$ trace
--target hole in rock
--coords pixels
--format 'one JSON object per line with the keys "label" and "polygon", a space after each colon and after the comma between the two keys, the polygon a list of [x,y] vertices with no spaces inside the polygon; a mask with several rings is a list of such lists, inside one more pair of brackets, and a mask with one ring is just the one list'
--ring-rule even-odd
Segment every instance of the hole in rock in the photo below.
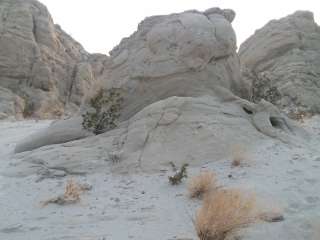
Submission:
{"label": "hole in rock", "polygon": [[271,125],[275,128],[282,129],[283,131],[284,127],[284,124],[283,119],[276,117],[270,117],[270,121]]}
{"label": "hole in rock", "polygon": [[243,109],[246,113],[251,115],[252,113],[253,115],[253,112],[245,107],[243,107]]}

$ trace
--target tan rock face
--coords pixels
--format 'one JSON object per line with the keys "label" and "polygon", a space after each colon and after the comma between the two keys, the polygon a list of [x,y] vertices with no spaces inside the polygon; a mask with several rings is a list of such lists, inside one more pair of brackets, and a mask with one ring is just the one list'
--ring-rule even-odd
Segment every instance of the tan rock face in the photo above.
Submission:
{"label": "tan rock face", "polygon": [[114,87],[123,87],[128,93],[122,118],[127,119],[147,105],[171,96],[201,96],[206,94],[218,96],[217,89],[224,88],[240,96],[247,96],[248,85],[241,81],[239,61],[236,51],[236,37],[231,24],[235,14],[232,10],[224,10],[217,8],[213,8],[204,12],[190,11],[170,15],[149,17],[140,23],[136,32],[129,37],[122,40],[120,44],[110,52],[111,62],[108,75],[104,83],[107,88]]}
{"label": "tan rock face", "polygon": [[23,118],[23,111],[25,104],[24,100],[22,99],[18,96],[8,89],[0,87],[0,120],[9,118],[14,116],[15,118],[19,119]]}
{"label": "tan rock face", "polygon": [[[89,73],[102,79],[102,88],[122,87],[124,100],[121,111],[121,118],[117,127],[98,136],[88,137],[89,133],[83,130],[81,117],[57,121],[47,128],[26,138],[17,144],[15,153],[23,152],[12,169],[27,175],[51,166],[82,173],[99,171],[106,168],[113,168],[112,163],[119,162],[117,171],[157,171],[173,160],[180,165],[184,163],[195,165],[226,158],[231,147],[240,143],[252,147],[272,138],[288,144],[300,144],[299,139],[308,140],[308,134],[289,120],[272,104],[262,100],[257,104],[244,100],[238,96],[248,97],[249,84],[241,79],[239,61],[236,51],[236,38],[230,22],[234,17],[233,11],[214,8],[203,12],[191,11],[163,16],[150,17],[143,21],[133,35],[123,40],[110,54],[110,60],[97,54],[88,56],[89,62],[78,63],[78,69],[74,72],[72,89],[69,88],[69,101],[76,103],[81,101],[80,95],[85,94],[86,85],[91,77]],[[56,106],[53,97],[51,106]],[[63,144],[46,147],[46,145]],[[83,140],[66,143],[78,139]]]}
{"label": "tan rock face", "polygon": [[315,23],[312,12],[299,11],[293,14],[279,20],[275,20],[271,21],[253,35],[241,45],[239,52],[243,72],[242,76],[244,80],[252,85],[252,99],[259,102],[262,97],[288,112],[297,113],[304,111],[314,113],[320,113],[320,27]]}
{"label": "tan rock face", "polygon": [[285,143],[298,145],[309,140],[308,134],[282,115],[273,105],[263,102],[256,105],[236,97],[232,101],[222,102],[217,98],[210,96],[202,97],[171,97],[148,106],[136,114],[127,121],[123,122],[115,129],[100,135],[91,137],[89,133],[83,130],[81,126],[81,118],[73,118],[66,120],[58,120],[49,127],[27,137],[16,145],[15,152],[20,154],[13,159],[13,163],[7,173],[11,174],[26,175],[43,172],[44,168],[54,168],[65,169],[69,172],[77,172],[88,173],[112,170],[116,172],[158,171],[173,161],[179,166],[185,163],[196,166],[204,163],[229,158],[231,148],[239,144],[252,149],[273,139],[279,144]]}
{"label": "tan rock face", "polygon": [[[96,77],[90,63],[90,55],[83,49],[81,45],[74,40],[62,30],[59,26],[55,25],[46,7],[37,1],[33,0],[3,0],[0,5],[0,86],[9,89],[14,93],[24,99],[29,105],[24,107],[32,106],[30,114],[35,117],[48,118],[55,117],[64,114],[66,108],[76,110],[89,89],[96,83]],[[72,108],[67,106],[72,104]]]}

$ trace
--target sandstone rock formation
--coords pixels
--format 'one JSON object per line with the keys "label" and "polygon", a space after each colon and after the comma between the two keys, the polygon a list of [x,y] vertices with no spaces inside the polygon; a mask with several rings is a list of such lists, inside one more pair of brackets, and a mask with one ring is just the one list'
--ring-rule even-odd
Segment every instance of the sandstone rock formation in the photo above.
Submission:
{"label": "sandstone rock formation", "polygon": [[236,37],[231,23],[235,16],[233,10],[213,8],[204,12],[188,11],[178,14],[149,17],[140,23],[136,32],[129,37],[122,40],[120,44],[110,52],[110,63],[108,75],[105,79],[104,86],[108,88],[115,87],[120,87],[126,90],[127,94],[125,101],[122,118],[126,120],[147,105],[171,96],[189,96],[216,95],[220,88],[228,89],[238,96],[247,96],[249,86],[241,81],[239,61],[236,51]]}
{"label": "sandstone rock formation", "polygon": [[[93,57],[99,63],[94,70],[107,77],[103,83],[105,88],[119,87],[124,90],[125,100],[121,114],[122,122],[118,128],[98,136],[70,143],[64,142],[88,136],[81,131],[81,120],[77,118],[58,122],[47,129],[28,138],[17,145],[15,152],[32,151],[18,155],[16,166],[21,166],[21,172],[27,174],[57,169],[82,173],[102,170],[102,166],[113,167],[113,162],[121,162],[116,166],[121,170],[158,170],[173,160],[178,164],[186,163],[195,164],[226,158],[232,145],[242,144],[254,147],[254,143],[260,144],[265,139],[271,138],[290,144],[298,144],[300,137],[306,137],[305,133],[289,120],[273,105],[263,100],[256,104],[243,99],[238,96],[249,97],[248,92],[250,85],[243,82],[240,76],[239,61],[236,52],[235,34],[230,23],[234,17],[233,11],[214,8],[203,12],[191,11],[165,16],[159,16],[148,18],[139,25],[138,31],[128,38],[123,40],[111,53],[110,63],[99,60],[101,56],[97,55]],[[71,124],[75,130],[71,134],[66,130]],[[46,146],[54,143],[63,145]]]}
{"label": "sandstone rock formation", "polygon": [[[89,55],[82,47],[79,43],[74,40],[57,25],[55,25],[47,9],[42,4],[35,0],[5,0],[0,2],[0,85],[3,91],[7,92],[11,91],[22,99],[21,103],[17,111],[10,107],[11,111],[0,108],[2,117],[5,114],[21,115],[21,111],[26,117],[31,116],[45,118],[50,118],[62,115],[67,111],[76,111],[87,91],[96,83],[96,76],[99,66],[92,67],[91,62],[95,61],[97,57]],[[6,104],[1,99],[1,105]],[[99,59],[108,58],[105,56]]]}
{"label": "sandstone rock formation", "polygon": [[[206,162],[215,161],[229,157],[232,147],[240,144],[250,148],[254,148],[270,138],[290,144],[299,144],[299,139],[307,140],[307,135],[299,128],[278,111],[273,105],[262,101],[257,105],[236,97],[229,101],[221,101],[218,97],[204,96],[199,98],[189,97],[172,97],[155,103],[145,108],[127,121],[123,122],[119,128],[100,135],[73,142],[43,147],[34,151],[18,154],[13,162],[14,168],[12,168],[14,174],[25,175],[54,171],[63,169],[67,172],[88,173],[111,170],[116,171],[156,171],[168,165],[171,160],[180,165],[187,163],[194,165],[198,165]],[[50,133],[57,132],[64,133],[57,128],[50,127],[49,130],[33,135],[33,139],[30,137],[18,145],[17,152],[24,150],[31,150],[37,147],[36,143],[49,143],[53,137],[62,135]],[[68,123],[58,122],[60,126],[77,125],[75,120],[72,125],[72,118]],[[62,127],[64,131],[68,127]]]}
{"label": "sandstone rock formation", "polygon": [[48,128],[35,134],[30,136],[16,146],[15,152],[21,152],[31,150],[43,146],[67,142],[87,137],[93,135],[93,134],[83,129],[81,124],[83,118],[79,117],[63,120],[53,122]]}
{"label": "sandstone rock formation", "polygon": [[302,112],[316,113],[320,113],[320,27],[316,24],[312,13],[305,11],[298,11],[293,14],[279,20],[275,20],[271,21],[262,28],[258,30],[247,40],[240,46],[239,55],[241,60],[243,80],[252,86],[251,96],[253,101],[259,101],[263,98],[269,101],[288,112],[293,116]]}
{"label": "sandstone rock formation", "polygon": [[[92,63],[94,75],[101,76],[103,87],[107,89],[112,87],[123,88],[124,101],[121,113],[121,120],[127,120],[150,104],[172,96],[196,97],[208,94],[225,100],[230,96],[234,97],[232,93],[247,96],[248,86],[241,82],[239,61],[236,52],[236,38],[231,23],[235,15],[232,10],[222,10],[218,8],[213,8],[203,12],[191,11],[165,16],[150,17],[143,21],[133,35],[123,40],[110,54],[110,60],[101,55],[90,55],[90,62]],[[32,150],[31,146],[35,146],[39,144],[29,144],[22,143],[16,148],[17,153],[23,150]],[[38,139],[35,135],[32,139],[37,142],[42,142],[44,146],[49,141],[43,141],[41,133]],[[69,139],[68,132],[65,139]],[[63,140],[63,136],[58,136]]]}
{"label": "sandstone rock formation", "polygon": [[18,119],[22,119],[23,117],[23,112],[25,104],[24,100],[18,96],[8,89],[1,87],[0,88],[0,120],[2,119],[6,119],[14,116]]}
{"label": "sandstone rock formation", "polygon": [[[282,207],[281,214],[285,217],[285,221],[275,224],[257,222],[244,231],[234,231],[225,239],[269,239],[271,235],[283,240],[311,239],[313,221],[319,218],[320,180],[318,173],[320,166],[320,120],[319,115],[305,121],[305,131],[298,122],[290,120],[274,105],[263,98],[290,110],[292,105],[283,106],[278,104],[285,99],[280,90],[272,86],[268,89],[269,82],[263,71],[258,79],[248,67],[241,78],[239,61],[236,53],[235,37],[230,23],[234,17],[233,11],[214,8],[204,12],[188,11],[183,13],[148,18],[140,24],[138,31],[125,40],[111,52],[111,58],[99,54],[87,55],[78,63],[77,57],[68,58],[75,66],[71,79],[61,70],[58,75],[66,77],[61,81],[54,81],[49,91],[30,85],[0,86],[0,119],[15,114],[19,115],[34,114],[33,107],[40,117],[47,111],[53,114],[55,100],[59,102],[57,110],[66,109],[72,105],[76,108],[90,89],[120,87],[125,99],[118,126],[97,136],[83,130],[81,116],[53,122],[41,121],[36,124],[32,121],[0,124],[0,150],[1,154],[0,177],[0,205],[5,207],[1,208],[0,223],[0,239],[62,239],[197,239],[190,216],[192,212],[196,213],[200,203],[190,201],[185,193],[184,181],[181,187],[173,188],[168,183],[168,178],[172,173],[172,163],[179,167],[188,162],[188,176],[198,175],[203,170],[212,170],[217,177],[219,188],[243,190],[256,193],[259,200],[257,214],[270,212]],[[64,190],[64,183],[72,177],[75,184],[88,183],[92,190],[81,197],[81,203],[71,206],[43,206],[49,202],[59,202],[59,193]],[[276,69],[274,62],[284,71],[285,59],[293,73],[297,62],[290,62],[282,44],[267,54],[270,58],[271,69]],[[51,72],[57,58],[70,69],[63,56],[40,44],[40,57],[44,49],[59,55],[48,66]],[[267,69],[266,56],[261,55],[259,61],[254,63]],[[241,57],[261,54],[262,50],[252,51],[248,48]],[[305,50],[316,57],[316,50],[301,49],[301,59],[307,59]],[[305,25],[309,18],[304,12],[299,20],[293,23]],[[91,103],[91,109],[83,103],[82,109],[91,113],[99,104]],[[34,1],[20,0],[21,6],[28,6]],[[278,38],[268,45],[264,47],[272,49],[278,42]],[[232,166],[233,160],[241,160],[239,168]],[[254,102],[248,101],[252,84]],[[30,102],[22,93],[33,93]],[[66,192],[81,192],[79,188],[74,191],[67,185]],[[38,72],[34,77],[38,81],[42,75]],[[281,28],[279,42],[284,40]],[[22,142],[16,142],[32,132]],[[0,2],[9,5],[9,0]],[[102,101],[105,107],[109,101]],[[303,107],[294,102],[293,106]]]}

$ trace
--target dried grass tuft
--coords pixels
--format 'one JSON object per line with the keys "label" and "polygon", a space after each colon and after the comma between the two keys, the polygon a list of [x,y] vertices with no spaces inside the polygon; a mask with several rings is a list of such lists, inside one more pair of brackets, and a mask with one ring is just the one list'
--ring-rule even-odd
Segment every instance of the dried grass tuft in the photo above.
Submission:
{"label": "dried grass tuft", "polygon": [[218,188],[217,184],[217,180],[214,173],[213,172],[205,171],[196,176],[191,179],[188,185],[188,189],[190,198],[198,198],[200,199],[207,194],[208,194],[214,191]]}
{"label": "dried grass tuft", "polygon": [[314,113],[306,111],[295,109],[291,110],[288,114],[289,118],[290,118],[297,121],[301,123],[305,123],[305,120],[310,119],[314,114]]}
{"label": "dried grass tuft", "polygon": [[81,197],[80,197],[82,193],[91,189],[91,186],[86,184],[79,184],[74,181],[75,180],[70,179],[67,183],[64,194],[57,197],[55,197],[43,202],[42,205],[43,206],[47,206],[48,204],[52,204],[65,205],[72,204],[76,203],[80,201]]}
{"label": "dried grass tuft", "polygon": [[197,234],[200,240],[224,240],[227,236],[229,234],[234,231],[247,226],[255,221],[255,206],[256,202],[254,194],[245,193],[239,190],[234,189],[230,190],[224,190],[220,189],[205,197],[202,206],[198,211],[194,222]]}
{"label": "dried grass tuft", "polygon": [[250,159],[248,155],[247,149],[242,145],[238,144],[236,145],[234,145],[231,149],[232,162],[231,165],[233,167],[238,167],[245,166],[249,165]]}

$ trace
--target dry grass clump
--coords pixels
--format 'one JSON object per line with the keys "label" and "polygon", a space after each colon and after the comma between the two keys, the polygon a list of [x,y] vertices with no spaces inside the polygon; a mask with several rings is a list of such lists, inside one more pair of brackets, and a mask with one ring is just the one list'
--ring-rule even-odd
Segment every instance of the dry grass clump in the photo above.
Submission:
{"label": "dry grass clump", "polygon": [[234,158],[231,165],[233,166],[231,167],[236,167],[241,166],[241,160],[237,158],[235,160]]}
{"label": "dry grass clump", "polygon": [[237,167],[249,165],[249,157],[247,151],[245,147],[241,145],[234,145],[231,150],[232,160],[231,166],[233,167]]}
{"label": "dry grass clump", "polygon": [[192,178],[188,185],[189,196],[192,198],[198,198],[200,199],[207,194],[211,193],[212,192],[218,188],[217,184],[217,180],[214,173],[212,172],[206,171],[201,173],[199,173],[201,174]]}
{"label": "dry grass clump", "polygon": [[80,197],[83,192],[91,189],[91,186],[90,186],[86,184],[79,184],[74,181],[71,178],[67,183],[64,194],[61,195],[57,197],[55,197],[43,202],[42,205],[45,206],[49,204],[53,204],[64,205],[72,204],[76,203],[80,201]]}
{"label": "dry grass clump", "polygon": [[306,119],[312,118],[313,114],[312,112],[309,112],[301,110],[295,109],[296,110],[291,110],[288,114],[289,118],[290,118],[297,121],[301,123],[304,123]]}
{"label": "dry grass clump", "polygon": [[224,240],[228,234],[240,228],[242,228],[255,221],[255,196],[252,194],[246,194],[237,189],[225,190],[220,189],[209,195],[204,199],[202,207],[198,211],[194,222],[197,234],[200,240]]}

